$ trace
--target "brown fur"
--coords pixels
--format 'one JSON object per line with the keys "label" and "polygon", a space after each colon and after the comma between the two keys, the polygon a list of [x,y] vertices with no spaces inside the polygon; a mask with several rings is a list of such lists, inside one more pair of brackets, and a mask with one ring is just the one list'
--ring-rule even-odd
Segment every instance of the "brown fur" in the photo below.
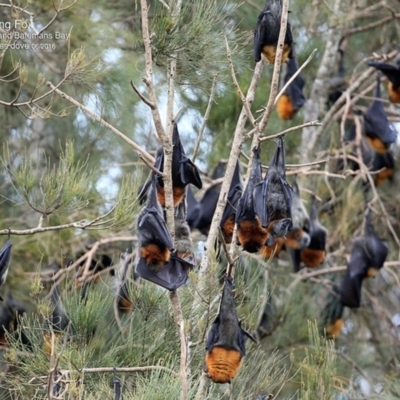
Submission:
{"label": "brown fur", "polygon": [[294,117],[295,113],[295,111],[293,107],[293,104],[290,98],[290,97],[285,94],[283,94],[279,99],[277,103],[277,112],[280,118],[284,120],[289,120]]}
{"label": "brown fur", "polygon": [[387,168],[382,171],[376,174],[374,180],[376,186],[378,186],[384,182],[387,179],[391,178],[393,175],[393,169],[389,168]]}
{"label": "brown fur", "polygon": [[222,347],[215,346],[211,351],[206,354],[205,360],[206,370],[210,378],[216,383],[229,383],[235,376],[239,370],[241,366],[241,361],[242,357],[239,351],[233,349],[229,350]]}
{"label": "brown fur", "polygon": [[255,244],[262,246],[268,239],[269,235],[266,229],[262,227],[260,222],[257,218],[255,221],[243,221],[239,224],[238,229],[238,242],[245,248],[251,246]]}
{"label": "brown fur", "polygon": [[386,153],[388,150],[388,146],[387,146],[378,138],[373,138],[367,137],[367,140],[370,145],[376,152],[381,153]]}
{"label": "brown fur", "polygon": [[[180,188],[177,187],[173,188],[173,198],[174,206],[178,205],[182,200],[184,196],[185,192],[185,188]],[[160,187],[157,193],[157,197],[159,202],[162,207],[165,207],[165,191],[164,187]]]}
{"label": "brown fur", "polygon": [[326,331],[327,335],[331,338],[336,338],[339,336],[344,323],[343,319],[338,319],[333,322],[333,323],[326,326]]}
{"label": "brown fur", "polygon": [[[267,45],[263,47],[262,54],[263,56],[270,64],[274,64],[275,62],[277,47],[276,45]],[[284,63],[287,59],[289,55],[291,48],[288,44],[284,44],[283,52],[282,55],[282,59],[281,63]]]}
{"label": "brown fur", "polygon": [[368,268],[367,272],[367,276],[368,278],[372,278],[376,276],[378,272],[379,271],[375,268],[372,267]]}
{"label": "brown fur", "polygon": [[1,332],[0,335],[0,345],[4,346],[8,346],[8,342],[5,335],[5,332]]}
{"label": "brown fur", "polygon": [[224,238],[225,242],[229,245],[232,241],[233,232],[235,224],[235,216],[233,215],[231,215],[225,222],[221,228]]}
{"label": "brown fur", "polygon": [[295,230],[289,231],[284,239],[284,242],[285,246],[294,249],[299,249],[299,244],[301,240],[301,239],[305,233],[302,229],[297,229]]}
{"label": "brown fur", "polygon": [[400,103],[400,87],[396,89],[393,88],[393,86],[392,82],[389,81],[388,84],[388,88],[389,96],[390,100],[394,103]]}
{"label": "brown fur", "polygon": [[284,243],[284,239],[282,238],[277,238],[276,237],[275,242],[272,246],[263,246],[260,251],[259,253],[266,259],[270,259],[271,257],[275,258],[279,258],[278,257],[283,248]]}
{"label": "brown fur", "polygon": [[155,244],[149,244],[141,248],[141,257],[145,260],[148,265],[155,265],[161,267],[169,261],[170,257],[170,250],[166,248],[162,249]]}
{"label": "brown fur", "polygon": [[120,312],[124,313],[128,313],[133,311],[133,305],[129,298],[125,297],[121,297],[118,301],[118,308]]}
{"label": "brown fur", "polygon": [[300,254],[301,261],[308,267],[313,268],[317,267],[318,266],[324,261],[325,257],[325,251],[323,250],[316,250],[307,248],[303,250],[302,250]]}

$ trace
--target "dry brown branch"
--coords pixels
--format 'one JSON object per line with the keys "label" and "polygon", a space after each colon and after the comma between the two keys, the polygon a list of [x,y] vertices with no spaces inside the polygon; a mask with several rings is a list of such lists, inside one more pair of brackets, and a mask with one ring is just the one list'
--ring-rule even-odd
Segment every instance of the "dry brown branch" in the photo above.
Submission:
{"label": "dry brown branch", "polygon": [[152,109],[153,109],[156,107],[155,104],[148,99],[144,96],[143,96],[139,90],[134,84],[132,80],[130,80],[130,82],[131,86],[140,99],[147,105]]}
{"label": "dry brown branch", "polygon": [[400,18],[400,13],[396,13],[386,17],[374,22],[353,28],[348,29],[344,34],[341,40],[351,35],[363,32],[383,25],[391,21],[391,20]]}
{"label": "dry brown branch", "polygon": [[50,82],[47,82],[47,86],[48,86],[56,93],[65,99],[79,108],[88,115],[110,130],[115,134],[141,153],[141,154],[149,163],[154,164],[155,160],[151,155],[136,143],[129,138],[101,117],[70,96],[60,90]]}
{"label": "dry brown branch", "polygon": [[[293,127],[289,128],[277,134],[268,136],[263,136],[259,138],[260,142],[277,138],[291,132],[302,129],[305,127],[314,126],[318,126],[322,125],[318,122],[320,121],[312,121]],[[309,164],[311,163],[306,163]]]}
{"label": "dry brown branch", "polygon": [[[175,86],[176,64],[176,57],[172,56],[168,65],[167,78],[168,84],[167,107],[167,130],[165,132],[162,126],[155,88],[153,78],[151,41],[149,32],[147,2],[146,0],[141,0],[141,10],[142,34],[145,50],[145,61],[146,61],[144,81],[148,89],[149,97],[147,104],[152,104],[151,110],[154,124],[164,152],[164,178],[165,210],[167,225],[173,239],[175,235],[173,191],[172,184],[172,156],[173,150],[172,137],[174,126],[174,114]],[[176,291],[171,291],[170,297],[175,323],[177,327],[181,345],[180,376],[182,388],[181,393],[181,400],[186,400],[188,397],[189,384],[187,379],[190,374],[188,362],[188,349],[186,336],[184,326],[184,321],[181,307],[179,297]],[[177,0],[173,5],[173,9],[172,18],[174,19],[180,14],[182,4],[181,0]]]}

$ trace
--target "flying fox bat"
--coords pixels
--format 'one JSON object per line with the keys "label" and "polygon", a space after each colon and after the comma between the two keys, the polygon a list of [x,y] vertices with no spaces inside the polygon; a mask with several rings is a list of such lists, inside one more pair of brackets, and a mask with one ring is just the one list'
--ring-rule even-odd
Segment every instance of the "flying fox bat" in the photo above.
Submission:
{"label": "flying fox bat", "polygon": [[365,135],[372,148],[379,153],[386,153],[393,142],[395,142],[397,136],[388,121],[381,98],[380,77],[377,75],[377,83],[375,96],[376,98],[367,110],[364,116],[364,129]]}
{"label": "flying fox bat", "polygon": [[224,239],[226,243],[231,243],[232,239],[238,205],[241,197],[242,196],[243,186],[240,180],[240,171],[239,162],[237,162],[232,179],[226,205],[222,217],[220,225]]}
{"label": "flying fox bat", "polygon": [[[282,7],[281,0],[267,0],[264,8],[258,18],[256,28],[254,34],[254,57],[256,62],[259,62],[263,56],[270,64],[274,64],[276,56],[278,40],[280,31],[282,12]],[[291,58],[291,49],[293,41],[290,23],[288,21],[287,26],[281,63],[285,62],[288,57]]]}
{"label": "flying fox bat", "polygon": [[[216,185],[213,185],[206,190],[202,198],[199,203],[199,215],[197,220],[195,226],[202,234],[207,235],[211,224],[212,220],[217,204],[221,188],[220,184]],[[212,179],[215,180],[224,176],[226,164],[222,162],[219,162],[212,175]]]}
{"label": "flying fox bat", "polygon": [[[308,246],[300,251],[300,259],[307,267],[314,268],[321,264],[324,261],[326,253],[325,249],[326,243],[326,239],[328,232],[326,228],[319,222],[318,217],[316,202],[314,194],[311,199],[310,220],[310,242]],[[299,271],[300,266],[295,264],[295,271]]]}
{"label": "flying fox bat", "polygon": [[173,245],[172,240],[164,219],[163,212],[157,198],[157,189],[155,181],[155,178],[153,178],[150,194],[146,205],[141,211],[138,217],[136,229],[138,239],[140,259],[147,265],[149,269],[157,271],[162,268],[169,261],[171,250],[173,250]]}
{"label": "flying fox bat", "polygon": [[388,85],[389,99],[394,103],[400,103],[400,57],[398,57],[395,65],[374,61],[369,61],[366,63],[370,66],[375,68],[383,73],[387,77],[388,81]]}
{"label": "flying fox bat", "polygon": [[274,243],[274,238],[285,236],[292,226],[291,212],[292,200],[292,189],[286,180],[285,161],[284,140],[282,136],[277,139],[277,147],[267,172],[263,181],[257,184],[254,189],[255,205],[256,214],[260,216],[261,226],[267,228],[269,235],[267,245],[270,246]]}
{"label": "flying fox bat", "polygon": [[[141,277],[169,290],[175,290],[187,282],[188,278],[188,271],[194,267],[193,262],[194,258],[189,234],[191,234],[186,222],[186,213],[176,219],[176,249],[172,249],[172,241],[164,220],[160,206],[156,203],[159,207],[157,221],[151,221],[153,225],[149,228],[140,223],[141,219],[141,214],[138,220],[138,241],[141,249],[136,266],[136,273]],[[143,240],[144,233],[153,230],[154,233],[150,239]],[[157,200],[153,192],[153,202]],[[153,229],[155,225],[158,229]],[[139,229],[143,229],[142,233]]]}
{"label": "flying fox bat", "polygon": [[[11,239],[8,239],[0,251],[0,286],[1,286],[5,283],[7,276],[9,268],[9,265],[11,257],[11,252],[12,244],[10,240]],[[0,300],[3,301],[3,299],[0,295]]]}
{"label": "flying fox bat", "polygon": [[372,222],[371,213],[369,209],[365,218],[364,232],[363,236],[358,237],[354,239],[349,261],[345,276],[340,285],[340,296],[342,304],[347,307],[356,308],[360,307],[361,301],[361,290],[363,278],[374,277],[381,267],[382,268],[388,253],[388,248],[376,234]]}
{"label": "flying fox bat", "polygon": [[[172,163],[171,167],[172,171],[173,201],[175,206],[181,202],[185,194],[185,189],[187,185],[192,184],[201,190],[202,186],[202,181],[200,177],[199,172],[196,166],[186,155],[180,139],[177,123],[174,123],[172,142],[173,147],[172,158]],[[146,200],[147,193],[152,183],[152,179],[156,179],[157,187],[157,193],[158,199],[162,207],[165,207],[165,200],[164,183],[163,178],[154,173],[153,173],[151,178],[139,189],[139,195],[140,203],[143,204]],[[157,150],[156,157],[155,168],[162,172],[164,171],[164,152],[162,146]]]}
{"label": "flying fox bat", "polygon": [[342,318],[344,310],[344,307],[340,300],[340,296],[339,289],[335,284],[330,292],[328,292],[324,309],[322,313],[322,325],[329,339],[334,339],[338,337],[340,333],[343,326],[344,322]]}
{"label": "flying fox bat", "polygon": [[238,205],[236,216],[237,230],[237,236],[238,244],[242,245],[244,250],[250,253],[255,253],[259,251],[263,245],[267,242],[269,235],[266,228],[262,227],[261,222],[261,216],[256,211],[256,201],[263,201],[260,198],[256,199],[254,191],[255,187],[262,182],[261,164],[260,153],[260,148],[253,148],[254,158],[250,177]]}
{"label": "flying fox bat", "polygon": [[[177,126],[177,123],[174,123],[172,142],[173,146],[172,161],[172,174],[173,196],[175,206],[181,202],[185,194],[185,189],[188,184],[192,184],[201,190],[202,186],[202,182],[197,168],[195,165],[186,155],[181,142]],[[157,177],[158,191],[158,199],[163,208],[165,206],[165,202],[164,183],[162,177]],[[155,167],[161,171],[164,171],[164,153],[162,148],[160,148],[157,153],[157,159]]]}
{"label": "flying fox bat", "polygon": [[[277,111],[280,118],[284,120],[288,120],[293,118],[299,109],[303,106],[305,102],[305,98],[303,92],[303,88],[305,83],[303,78],[298,74],[296,77],[290,84],[282,95],[278,100],[277,105]],[[286,69],[286,73],[284,77],[284,85],[288,82],[297,71],[298,67],[295,56],[288,60]]]}
{"label": "flying fox bat", "polygon": [[233,293],[233,285],[232,278],[226,276],[218,314],[208,333],[206,343],[205,371],[212,380],[216,383],[229,383],[235,377],[241,366],[242,359],[245,355],[245,338],[246,336],[256,343],[255,339],[242,328],[237,315]]}

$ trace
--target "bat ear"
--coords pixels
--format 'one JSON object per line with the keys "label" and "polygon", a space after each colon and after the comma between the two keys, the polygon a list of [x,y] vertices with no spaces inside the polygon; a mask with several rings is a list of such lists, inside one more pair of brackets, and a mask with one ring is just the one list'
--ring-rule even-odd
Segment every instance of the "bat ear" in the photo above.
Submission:
{"label": "bat ear", "polygon": [[271,236],[282,237],[286,235],[288,230],[290,229],[292,222],[291,218],[284,218],[274,222],[270,230]]}

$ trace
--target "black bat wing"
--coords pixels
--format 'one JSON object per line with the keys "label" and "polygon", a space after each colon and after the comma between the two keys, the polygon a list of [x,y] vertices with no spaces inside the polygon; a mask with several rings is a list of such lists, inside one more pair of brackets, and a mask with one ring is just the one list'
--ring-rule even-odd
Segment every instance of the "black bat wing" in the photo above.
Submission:
{"label": "black bat wing", "polygon": [[355,240],[346,272],[345,276],[341,282],[339,290],[340,294],[340,300],[343,305],[352,308],[356,308],[360,307],[361,301],[361,294],[362,282],[366,275],[366,272],[368,268],[368,258],[365,253],[363,240]]}
{"label": "black bat wing", "polygon": [[201,180],[199,172],[196,166],[189,158],[184,155],[183,154],[180,163],[180,179],[183,185],[185,186],[189,184],[190,183],[197,187],[199,189],[203,188],[202,187],[202,180]]}
{"label": "black bat wing", "polygon": [[263,48],[266,42],[267,32],[268,32],[268,28],[266,24],[267,21],[264,15],[263,11],[259,16],[257,22],[256,28],[254,34],[254,58],[257,63],[261,60],[261,56]]}
{"label": "black bat wing", "polygon": [[219,324],[220,326],[219,316],[217,316],[217,317],[211,326],[208,332],[206,342],[206,351],[210,351],[217,344],[219,340]]}
{"label": "black bat wing", "polygon": [[221,227],[227,219],[231,216],[234,215],[236,218],[236,214],[238,210],[238,206],[241,198],[242,196],[242,184],[240,183],[236,185],[229,191],[227,201],[221,221]]}
{"label": "black bat wing", "polygon": [[389,145],[395,141],[397,137],[395,132],[390,125],[385,112],[383,104],[381,100],[380,81],[378,79],[375,97],[377,98],[373,102],[366,112],[364,116],[364,123],[365,133],[367,136],[379,138],[384,144]]}
{"label": "black bat wing", "polygon": [[200,217],[200,204],[194,196],[190,186],[187,189],[186,197],[187,201],[187,215],[186,220],[189,225],[191,228],[195,228]]}
{"label": "black bat wing", "polygon": [[292,260],[294,272],[299,272],[301,268],[301,250],[297,249],[293,249],[289,248],[289,252]]}
{"label": "black bat wing", "polygon": [[[291,83],[288,87],[285,92],[291,99],[292,104],[295,111],[299,110],[303,106],[305,102],[305,97],[303,93],[303,89],[305,82],[303,78],[299,74]],[[287,71],[284,80],[285,85],[297,71],[298,69],[297,63],[295,57],[291,57],[287,63]]]}
{"label": "black bat wing", "polygon": [[369,209],[365,218],[365,241],[364,239],[365,247],[365,251],[369,259],[369,263],[368,267],[378,269],[382,268],[388,254],[388,248],[383,242],[376,234],[372,221],[372,215]]}
{"label": "black bat wing", "polygon": [[151,208],[147,208],[145,212],[141,217],[138,224],[138,229],[146,231],[146,237],[150,237],[155,242],[163,245],[170,250],[174,248],[173,247],[172,239],[164,219],[157,210]]}
{"label": "black bat wing", "polygon": [[145,260],[140,257],[136,266],[136,271],[137,275],[166,289],[171,290],[175,290],[186,283],[188,279],[188,273],[194,266],[194,265],[182,259],[174,254],[171,254],[169,262],[164,265],[162,269],[157,272],[151,270],[147,265]]}
{"label": "black bat wing", "polygon": [[0,251],[0,285],[3,284],[6,278],[8,270],[9,264],[11,258],[11,254],[12,242],[8,239]]}
{"label": "black bat wing", "polygon": [[378,62],[376,61],[369,61],[366,63],[370,66],[375,68],[380,71],[388,78],[390,82],[392,82],[394,89],[395,89],[400,86],[400,69],[396,66],[391,64]]}

